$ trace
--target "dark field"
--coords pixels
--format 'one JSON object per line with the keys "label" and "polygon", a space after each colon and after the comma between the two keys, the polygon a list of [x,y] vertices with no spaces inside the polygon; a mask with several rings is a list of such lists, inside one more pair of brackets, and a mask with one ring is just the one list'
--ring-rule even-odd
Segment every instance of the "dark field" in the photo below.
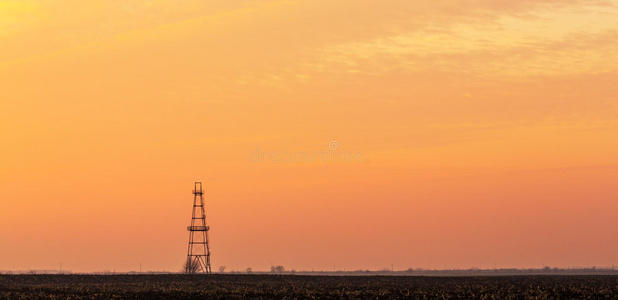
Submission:
{"label": "dark field", "polygon": [[60,299],[90,298],[97,299],[122,298],[137,299],[160,298],[203,298],[238,299],[242,298],[331,299],[358,299],[439,298],[462,299],[478,298],[483,299],[596,299],[601,298],[618,299],[618,276],[593,275],[589,276],[511,276],[471,277],[424,277],[390,276],[312,276],[290,275],[217,275],[4,275],[0,275],[0,299],[29,299],[33,298]]}

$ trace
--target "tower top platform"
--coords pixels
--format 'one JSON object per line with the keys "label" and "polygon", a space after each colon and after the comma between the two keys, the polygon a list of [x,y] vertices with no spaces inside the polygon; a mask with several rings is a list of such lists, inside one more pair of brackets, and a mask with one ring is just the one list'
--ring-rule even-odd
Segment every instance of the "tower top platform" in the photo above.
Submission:
{"label": "tower top platform", "polygon": [[195,186],[192,192],[195,195],[203,195],[204,193],[202,187],[202,183],[200,182],[195,182]]}

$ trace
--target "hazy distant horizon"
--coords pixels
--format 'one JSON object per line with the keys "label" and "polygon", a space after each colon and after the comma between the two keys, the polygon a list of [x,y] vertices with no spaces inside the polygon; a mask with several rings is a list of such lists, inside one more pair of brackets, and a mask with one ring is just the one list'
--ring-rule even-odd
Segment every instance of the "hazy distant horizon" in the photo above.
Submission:
{"label": "hazy distant horizon", "polygon": [[[480,269],[476,268],[462,269],[423,269],[391,270],[387,269],[379,270],[365,270],[361,269],[355,270],[298,270],[292,269],[279,272],[268,270],[236,270],[214,271],[213,274],[222,274],[231,275],[238,274],[249,275],[253,274],[292,275],[340,276],[367,276],[371,275],[414,276],[485,276],[542,275],[618,275],[618,270],[613,266],[609,267],[573,268],[553,268],[549,267],[533,269],[518,269],[514,268],[494,269]],[[0,270],[0,275],[108,275],[132,275],[185,274],[184,270],[172,271],[159,270],[155,271],[127,271],[105,270],[98,271],[76,272],[69,270]]]}

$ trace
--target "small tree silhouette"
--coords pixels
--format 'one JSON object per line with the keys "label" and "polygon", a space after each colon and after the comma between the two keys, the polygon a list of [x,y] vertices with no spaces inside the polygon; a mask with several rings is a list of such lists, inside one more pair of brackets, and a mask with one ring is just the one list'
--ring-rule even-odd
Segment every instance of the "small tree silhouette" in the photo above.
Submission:
{"label": "small tree silhouette", "polygon": [[198,260],[196,259],[192,259],[188,258],[183,265],[183,269],[184,273],[189,274],[197,274],[200,269],[200,265]]}
{"label": "small tree silhouette", "polygon": [[285,271],[285,270],[284,266],[280,265],[276,266],[271,266],[271,272],[274,273],[284,273]]}
{"label": "small tree silhouette", "polygon": [[224,272],[226,268],[225,266],[220,266],[219,269],[219,273],[224,273]]}

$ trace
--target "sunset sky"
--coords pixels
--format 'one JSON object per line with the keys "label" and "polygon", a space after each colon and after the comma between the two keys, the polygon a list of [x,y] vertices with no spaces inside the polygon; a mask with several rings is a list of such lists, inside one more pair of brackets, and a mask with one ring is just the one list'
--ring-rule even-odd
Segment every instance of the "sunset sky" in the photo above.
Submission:
{"label": "sunset sky", "polygon": [[344,270],[397,268],[487,268],[596,267],[618,265],[618,0],[437,0],[433,1],[383,0],[240,1],[236,0],[64,1],[0,0],[0,270],[63,269],[79,272],[102,271],[158,270],[179,271],[186,255],[194,181],[203,181],[214,271],[223,265],[229,270],[268,270],[272,264],[298,270]]}

